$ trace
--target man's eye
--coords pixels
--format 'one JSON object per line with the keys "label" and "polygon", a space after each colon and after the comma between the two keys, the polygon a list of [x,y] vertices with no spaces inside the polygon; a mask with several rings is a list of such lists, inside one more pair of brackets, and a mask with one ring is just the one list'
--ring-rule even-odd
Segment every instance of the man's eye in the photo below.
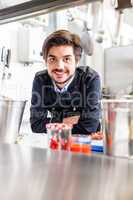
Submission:
{"label": "man's eye", "polygon": [[71,61],[70,57],[65,57],[64,60],[64,62],[70,62]]}
{"label": "man's eye", "polygon": [[55,62],[55,58],[51,57],[49,59],[48,57],[48,62],[51,62],[49,63]]}

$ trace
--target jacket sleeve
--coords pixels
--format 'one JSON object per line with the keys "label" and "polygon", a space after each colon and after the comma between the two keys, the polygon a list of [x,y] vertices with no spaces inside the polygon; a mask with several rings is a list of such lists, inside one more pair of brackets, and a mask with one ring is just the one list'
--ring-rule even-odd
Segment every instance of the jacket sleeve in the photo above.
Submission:
{"label": "jacket sleeve", "polygon": [[83,98],[84,106],[78,124],[74,126],[72,132],[73,134],[77,133],[82,134],[89,134],[93,132],[97,132],[100,128],[101,109],[101,93],[100,78],[98,74],[96,73],[89,81],[89,79],[87,80],[83,83],[84,87],[82,98]]}
{"label": "jacket sleeve", "polygon": [[47,118],[47,111],[44,105],[43,104],[43,100],[42,96],[43,92],[42,82],[39,78],[38,76],[35,76],[33,83],[32,90],[31,104],[30,111],[30,122],[32,131],[36,133],[45,133],[46,131],[46,125],[50,120],[51,119]]}

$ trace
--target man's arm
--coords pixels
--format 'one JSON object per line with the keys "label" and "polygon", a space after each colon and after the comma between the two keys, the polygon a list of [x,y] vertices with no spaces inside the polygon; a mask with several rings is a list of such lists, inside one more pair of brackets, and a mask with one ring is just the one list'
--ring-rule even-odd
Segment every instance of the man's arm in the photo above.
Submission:
{"label": "man's arm", "polygon": [[49,124],[50,119],[48,118],[47,117],[47,111],[45,107],[43,106],[43,102],[42,95],[43,91],[41,90],[43,90],[41,82],[37,76],[36,75],[33,82],[32,93],[31,103],[30,112],[30,122],[32,131],[38,133],[42,133],[46,132],[46,128],[45,126],[48,122]]}
{"label": "man's arm", "polygon": [[83,101],[84,101],[85,105],[85,106],[82,111],[82,113],[78,122],[78,124],[75,124],[73,127],[72,133],[75,134],[89,134],[93,132],[97,132],[100,124],[99,120],[101,116],[101,93],[100,78],[98,74],[96,73],[94,77],[92,77],[92,79],[84,82],[85,94]]}
{"label": "man's arm", "polygon": [[67,117],[63,119],[63,123],[65,123],[65,124],[73,126],[75,124],[77,124],[80,116],[70,116],[72,117]]}

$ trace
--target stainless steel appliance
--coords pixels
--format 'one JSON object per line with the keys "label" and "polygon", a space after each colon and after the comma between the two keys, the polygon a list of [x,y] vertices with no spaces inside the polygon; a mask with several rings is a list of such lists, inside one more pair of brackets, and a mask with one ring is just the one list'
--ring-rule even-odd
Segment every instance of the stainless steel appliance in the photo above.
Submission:
{"label": "stainless steel appliance", "polygon": [[129,157],[133,156],[133,100],[121,99],[118,100],[116,99],[104,100],[102,101],[103,107],[103,122],[104,142],[104,150],[105,154],[113,156],[116,156]]}
{"label": "stainless steel appliance", "polygon": [[14,143],[19,132],[20,127],[22,120],[22,118],[26,102],[27,101],[18,100],[14,100],[1,97],[0,98],[0,143],[6,142],[9,143]]}

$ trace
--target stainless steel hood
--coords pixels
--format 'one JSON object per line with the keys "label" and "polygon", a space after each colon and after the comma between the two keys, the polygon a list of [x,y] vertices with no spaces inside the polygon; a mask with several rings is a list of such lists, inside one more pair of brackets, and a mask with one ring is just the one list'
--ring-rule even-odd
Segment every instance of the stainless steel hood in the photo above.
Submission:
{"label": "stainless steel hood", "polygon": [[97,1],[103,1],[101,0],[9,0],[11,1],[5,0],[0,0],[0,24],[6,23],[17,20],[21,19],[35,15],[42,14],[57,10],[69,7],[77,6],[85,3],[89,3]]}
{"label": "stainless steel hood", "polygon": [[7,7],[15,6],[19,4],[31,1],[32,0],[17,0],[19,1],[15,0],[12,0],[8,1],[4,0],[0,0],[0,9],[9,8]]}

